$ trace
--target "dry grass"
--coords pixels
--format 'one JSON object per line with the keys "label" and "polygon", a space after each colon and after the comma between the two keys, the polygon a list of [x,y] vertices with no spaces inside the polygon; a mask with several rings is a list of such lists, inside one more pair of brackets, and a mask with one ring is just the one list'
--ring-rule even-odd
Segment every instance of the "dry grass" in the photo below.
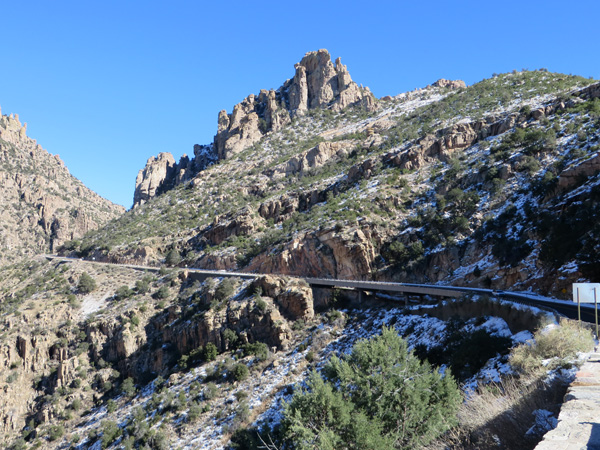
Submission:
{"label": "dry grass", "polygon": [[545,370],[541,361],[552,359],[549,368],[567,365],[572,365],[570,361],[576,358],[577,353],[591,351],[594,347],[594,340],[590,330],[570,320],[563,320],[560,325],[547,329],[538,330],[534,335],[535,342],[523,344],[513,349],[510,356],[510,364],[522,373],[538,373]]}
{"label": "dry grass", "polygon": [[533,449],[543,436],[534,434],[525,435],[535,422],[533,411],[543,409],[551,411],[557,416],[567,386],[556,380],[551,384],[544,383],[541,378],[510,377],[499,383],[494,383],[483,387],[474,392],[462,406],[459,412],[459,425],[439,440],[427,448],[431,450],[450,449],[454,450],[495,449]]}

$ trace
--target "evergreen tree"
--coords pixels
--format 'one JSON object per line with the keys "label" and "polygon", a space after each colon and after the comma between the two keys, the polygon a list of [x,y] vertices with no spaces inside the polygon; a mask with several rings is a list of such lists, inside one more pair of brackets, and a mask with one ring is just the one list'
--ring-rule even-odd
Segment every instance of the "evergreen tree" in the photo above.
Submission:
{"label": "evergreen tree", "polygon": [[283,423],[283,432],[286,440],[300,450],[345,448],[352,449],[406,449],[428,443],[456,423],[456,414],[461,401],[461,394],[452,376],[447,372],[444,377],[427,363],[423,363],[408,350],[405,342],[394,329],[384,328],[381,335],[369,340],[361,340],[354,347],[351,354],[342,359],[333,357],[324,370],[325,377],[313,372],[309,377],[307,388],[296,393],[286,408]]}
{"label": "evergreen tree", "polygon": [[78,289],[81,293],[86,294],[94,291],[97,287],[96,281],[85,271],[80,277],[78,285]]}

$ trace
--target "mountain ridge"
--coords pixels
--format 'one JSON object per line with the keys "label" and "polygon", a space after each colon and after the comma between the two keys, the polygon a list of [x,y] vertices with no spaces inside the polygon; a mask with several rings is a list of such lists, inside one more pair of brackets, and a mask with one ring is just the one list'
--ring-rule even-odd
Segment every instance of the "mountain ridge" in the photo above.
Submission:
{"label": "mountain ridge", "polygon": [[[584,174],[592,184],[596,171],[594,118],[581,109],[586,104],[593,110],[600,89],[591,80],[539,70],[498,75],[471,86],[443,80],[428,87],[377,101],[369,109],[360,104],[335,111],[327,108],[309,109],[279,130],[272,130],[237,154],[215,160],[194,175],[182,176],[168,170],[175,163],[171,155],[150,159],[147,168],[163,166],[154,184],[157,188],[147,201],[164,213],[159,224],[157,212],[137,206],[122,218],[122,227],[113,229],[108,251],[99,251],[92,239],[77,251],[108,261],[158,264],[170,250],[179,252],[187,264],[203,268],[243,270],[309,276],[320,274],[341,278],[375,278],[422,282],[454,282],[453,272],[462,273],[468,265],[477,276],[462,276],[462,282],[504,288],[520,282],[520,289],[542,289],[544,294],[560,294],[575,272],[553,285],[533,275],[555,264],[547,260],[502,268],[507,258],[496,245],[492,252],[488,239],[481,240],[486,220],[502,214],[501,197],[519,197],[517,185],[524,183],[537,191],[544,185],[553,198],[567,193]],[[573,139],[571,117],[576,117],[590,133],[588,140]],[[545,245],[544,237],[534,227],[527,234],[540,236],[518,247],[524,252]],[[584,146],[572,152],[590,154],[590,160],[567,159],[559,151]],[[134,232],[126,223],[138,223],[143,233]],[[465,221],[456,216],[464,211],[475,214]],[[336,210],[328,206],[330,200],[342,207]],[[416,264],[423,266],[417,271],[407,268]],[[462,175],[459,180],[452,179],[451,173]],[[434,222],[422,222],[429,214]],[[553,160],[547,171],[542,166]],[[538,203],[534,196],[526,201]],[[493,262],[488,271],[481,269]],[[468,166],[478,167],[476,174]]]}
{"label": "mountain ridge", "polygon": [[56,251],[64,242],[83,237],[85,233],[122,214],[125,209],[104,199],[86,187],[70,173],[58,155],[51,155],[26,134],[27,124],[21,124],[18,115],[0,115],[0,194],[2,210],[2,224],[4,228],[0,244],[3,249],[0,259],[0,265],[12,262],[17,258],[34,255],[41,252]]}

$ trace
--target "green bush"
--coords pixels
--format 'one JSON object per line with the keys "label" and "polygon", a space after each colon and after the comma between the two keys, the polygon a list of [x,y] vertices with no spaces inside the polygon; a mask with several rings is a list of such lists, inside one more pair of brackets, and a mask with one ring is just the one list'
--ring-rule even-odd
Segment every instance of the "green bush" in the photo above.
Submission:
{"label": "green bush", "polygon": [[205,387],[203,391],[203,396],[205,400],[210,400],[215,398],[218,393],[218,389],[216,385],[212,382],[209,382]]}
{"label": "green bush", "polygon": [[187,415],[187,420],[190,422],[195,422],[200,416],[202,412],[202,409],[198,403],[194,401],[195,402],[191,402]]}
{"label": "green bush", "polygon": [[168,266],[172,266],[170,267],[176,266],[182,261],[181,256],[177,250],[175,249],[171,249],[167,254],[165,260],[165,264]]}
{"label": "green bush", "polygon": [[134,291],[127,286],[123,285],[118,288],[115,294],[115,299],[119,301],[122,300],[126,299],[134,295]]}
{"label": "green bush", "polygon": [[78,285],[78,289],[80,293],[86,294],[90,293],[96,289],[97,287],[96,281],[85,271],[80,277]]}
{"label": "green bush", "polygon": [[128,397],[133,397],[136,393],[137,391],[135,386],[134,381],[130,376],[123,381],[121,388],[122,392]]}
{"label": "green bush", "polygon": [[235,346],[238,340],[238,336],[236,332],[228,328],[226,328],[223,332],[223,339],[225,340],[228,349],[232,349],[236,347]]}
{"label": "green bush", "polygon": [[138,294],[145,294],[149,292],[150,286],[149,279],[148,281],[145,277],[143,280],[137,280],[135,284],[135,289]]}
{"label": "green bush", "polygon": [[108,420],[104,420],[101,424],[102,435],[101,444],[103,449],[108,447],[112,443],[122,434],[122,430],[115,421]]}
{"label": "green bush", "polygon": [[241,381],[245,380],[248,376],[249,372],[248,368],[245,364],[241,363],[237,363],[232,370],[232,376],[235,381]]}
{"label": "green bush", "polygon": [[227,277],[223,279],[215,291],[215,295],[214,296],[215,300],[220,301],[218,302],[225,300],[229,298],[234,294],[235,290],[235,279]]}
{"label": "green bush", "polygon": [[50,441],[54,441],[60,439],[64,434],[64,427],[61,425],[51,425],[48,431],[48,438]]}
{"label": "green bush", "polygon": [[258,297],[255,301],[256,307],[261,314],[264,314],[266,311],[268,306],[265,300],[264,300],[260,297]]}
{"label": "green bush", "polygon": [[67,296],[67,300],[69,304],[69,306],[75,309],[80,307],[80,303],[77,299],[77,298],[74,294],[70,294]]}
{"label": "green bush", "polygon": [[168,286],[164,285],[163,285],[155,292],[154,297],[157,299],[166,299],[169,297],[170,293]]}
{"label": "green bush", "polygon": [[244,355],[254,355],[260,360],[264,361],[268,358],[269,350],[267,344],[260,342],[253,343],[249,343],[244,345]]}
{"label": "green bush", "polygon": [[210,342],[208,343],[207,343],[203,350],[204,358],[207,361],[214,361],[216,358],[218,354],[218,350],[215,344],[211,342]]}
{"label": "green bush", "polygon": [[394,329],[384,328],[381,335],[369,340],[360,340],[349,355],[341,360],[334,356],[324,370],[326,378],[313,371],[309,377],[306,389],[299,389],[285,409],[282,425],[284,440],[295,449],[355,449],[414,448],[428,443],[456,423],[456,416],[461,400],[461,393],[452,376],[447,372],[444,377],[427,363],[423,363],[407,350],[407,346]]}
{"label": "green bush", "polygon": [[109,399],[106,406],[107,410],[108,413],[112,413],[116,411],[117,407],[115,400],[111,399]]}

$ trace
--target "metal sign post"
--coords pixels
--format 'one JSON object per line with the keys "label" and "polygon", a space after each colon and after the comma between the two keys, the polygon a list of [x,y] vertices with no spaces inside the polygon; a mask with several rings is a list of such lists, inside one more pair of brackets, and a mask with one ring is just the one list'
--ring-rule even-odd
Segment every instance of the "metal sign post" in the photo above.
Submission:
{"label": "metal sign post", "polygon": [[600,338],[599,334],[598,317],[598,301],[597,294],[600,289],[600,283],[573,283],[573,302],[577,302],[578,308],[578,317],[580,325],[581,323],[581,303],[594,303],[595,307],[595,312],[596,334],[597,338]]}
{"label": "metal sign post", "polygon": [[597,295],[597,289],[598,288],[594,287],[594,294],[595,312],[595,316],[596,332],[596,336],[597,340],[599,338],[598,329],[598,314]]}
{"label": "metal sign post", "polygon": [[578,314],[578,322],[580,328],[581,326],[581,316],[580,303],[579,288],[577,288],[577,296]]}

